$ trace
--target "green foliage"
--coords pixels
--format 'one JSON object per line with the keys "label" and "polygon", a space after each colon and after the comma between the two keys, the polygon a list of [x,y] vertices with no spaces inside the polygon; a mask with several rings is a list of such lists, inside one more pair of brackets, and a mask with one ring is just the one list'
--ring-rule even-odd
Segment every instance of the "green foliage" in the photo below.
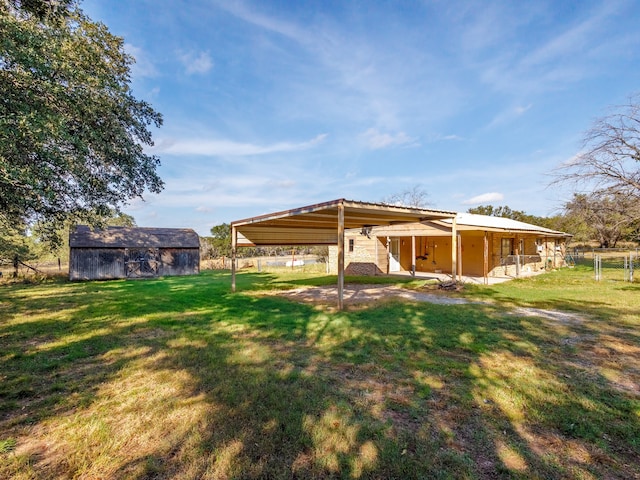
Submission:
{"label": "green foliage", "polygon": [[598,242],[601,248],[615,247],[619,240],[636,240],[638,229],[640,225],[640,206],[637,200],[624,194],[610,193],[574,194],[573,198],[565,204],[565,217],[570,218],[580,233],[580,241],[593,240]]}
{"label": "green foliage", "polygon": [[[0,0],[0,92],[0,213],[5,223],[32,225],[37,222],[48,222],[59,228],[66,222],[93,223],[119,209],[129,199],[142,196],[145,191],[159,192],[164,184],[157,174],[158,158],[144,153],[143,145],[153,145],[149,125],[161,126],[162,118],[148,103],[135,99],[130,88],[130,66],[135,60],[124,51],[124,39],[112,35],[104,25],[90,20],[72,2],[14,1]],[[62,241],[54,235],[51,240]]]}
{"label": "green foliage", "polygon": [[21,10],[35,16],[37,18],[42,20],[47,18],[51,20],[68,15],[69,9],[74,2],[74,0],[9,0],[8,3],[18,10]]}
{"label": "green foliage", "polygon": [[210,258],[229,257],[231,256],[231,228],[230,224],[225,223],[218,225],[211,228],[211,232],[212,236],[207,238],[206,241],[209,247],[209,252]]}
{"label": "green foliage", "polygon": [[15,448],[17,443],[15,439],[13,438],[8,438],[6,439],[0,440],[0,454],[7,453],[13,451]]}
{"label": "green foliage", "polygon": [[38,253],[32,238],[27,237],[25,224],[18,226],[5,222],[0,215],[0,228],[3,232],[0,236],[0,264],[12,264],[16,261],[26,261],[35,258]]}

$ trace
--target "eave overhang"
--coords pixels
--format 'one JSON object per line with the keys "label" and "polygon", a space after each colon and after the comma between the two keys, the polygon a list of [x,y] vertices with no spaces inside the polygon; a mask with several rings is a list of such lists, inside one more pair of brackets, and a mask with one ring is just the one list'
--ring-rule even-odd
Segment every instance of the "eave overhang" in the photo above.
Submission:
{"label": "eave overhang", "polygon": [[342,208],[344,212],[344,229],[358,229],[455,218],[456,212],[439,210],[425,209],[338,199],[331,201],[258,216],[232,222],[232,226],[238,234],[237,246],[280,245],[333,245],[338,243],[338,211]]}

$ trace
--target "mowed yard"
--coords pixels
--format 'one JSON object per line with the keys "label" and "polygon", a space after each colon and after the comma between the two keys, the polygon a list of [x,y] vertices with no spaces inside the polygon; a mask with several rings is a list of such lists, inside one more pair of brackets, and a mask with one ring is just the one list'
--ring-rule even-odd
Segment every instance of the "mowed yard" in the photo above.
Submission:
{"label": "mowed yard", "polygon": [[[333,306],[296,301],[277,294],[279,290],[335,283],[335,278],[313,274],[240,272],[237,293],[231,293],[229,271],[207,271],[198,276],[151,280],[71,283],[62,280],[32,285],[0,285],[0,478],[226,479],[281,478],[576,478],[640,478],[640,284],[606,280],[596,283],[588,270],[577,267],[498,285],[470,287],[440,294],[466,297],[476,303],[447,305],[392,299],[350,306],[340,313]],[[376,279],[424,291],[424,281],[393,278]],[[371,282],[371,278],[347,278],[347,282]]]}

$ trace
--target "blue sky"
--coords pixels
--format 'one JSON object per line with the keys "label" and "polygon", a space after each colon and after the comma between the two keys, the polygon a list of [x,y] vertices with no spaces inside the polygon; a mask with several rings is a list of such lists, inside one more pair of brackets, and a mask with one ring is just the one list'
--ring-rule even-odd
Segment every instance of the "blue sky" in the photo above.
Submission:
{"label": "blue sky", "polygon": [[266,213],[340,198],[374,202],[416,186],[426,191],[432,208],[461,211],[480,204],[504,205],[540,216],[553,215],[572,194],[568,189],[548,188],[551,171],[580,152],[582,137],[593,121],[640,90],[640,2],[634,1],[381,1],[250,1],[86,0],[80,5],[92,19],[104,22],[112,33],[124,37],[127,51],[137,58],[131,76],[135,96],[150,102],[164,117],[164,126],[154,133],[155,146],[148,150],[161,158],[160,174],[166,184],[163,193],[132,202],[124,211],[134,216],[139,226],[190,227],[205,236],[214,225]]}

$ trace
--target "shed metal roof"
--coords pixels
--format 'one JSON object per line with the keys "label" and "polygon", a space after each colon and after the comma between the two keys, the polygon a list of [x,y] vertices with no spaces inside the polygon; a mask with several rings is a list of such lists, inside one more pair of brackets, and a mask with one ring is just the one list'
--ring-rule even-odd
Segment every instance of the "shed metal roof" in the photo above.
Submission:
{"label": "shed metal roof", "polygon": [[232,222],[238,234],[237,246],[272,245],[305,245],[338,244],[338,207],[344,207],[344,228],[348,229],[388,225],[453,218],[456,212],[389,205],[338,199],[331,201],[258,216]]}
{"label": "shed metal roof", "polygon": [[69,247],[74,248],[199,248],[199,238],[197,233],[191,229],[164,228],[128,227],[108,227],[104,229],[91,230],[89,226],[79,225],[69,234]]}
{"label": "shed metal roof", "polygon": [[[527,223],[508,218],[466,213],[458,213],[456,216],[457,230],[470,230],[481,229],[489,231],[525,232],[530,233],[544,234],[549,236],[560,237],[570,237],[571,235],[566,233]],[[442,222],[450,225],[452,220],[443,218]]]}
{"label": "shed metal roof", "polygon": [[[455,216],[457,232],[466,231],[475,231],[509,233],[519,233],[556,238],[567,238],[573,236],[570,234],[507,218],[465,213],[459,213]],[[447,236],[451,234],[452,224],[452,217],[424,222],[376,228],[373,232],[378,236]]]}

